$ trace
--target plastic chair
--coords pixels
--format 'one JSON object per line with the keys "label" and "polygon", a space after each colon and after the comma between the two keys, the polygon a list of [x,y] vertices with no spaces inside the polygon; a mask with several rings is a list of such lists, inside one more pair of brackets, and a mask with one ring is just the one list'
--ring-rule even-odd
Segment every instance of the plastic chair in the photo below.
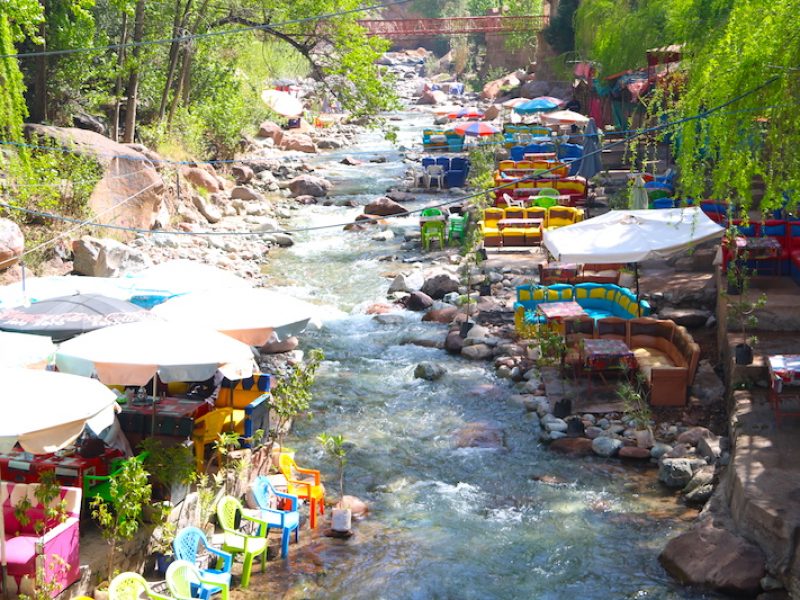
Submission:
{"label": "plastic chair", "polygon": [[442,188],[444,184],[444,168],[440,165],[433,165],[426,168],[426,172],[424,176],[424,183],[426,188],[430,188],[432,183],[435,181],[438,187]]}
{"label": "plastic chair", "polygon": [[560,195],[559,191],[557,189],[549,187],[542,187],[537,195],[541,196],[545,196],[556,197]]}
{"label": "plastic chair", "polygon": [[129,572],[123,572],[116,576],[110,583],[108,590],[109,596],[109,600],[139,600],[143,592],[148,594],[149,588],[145,579],[137,573]]}
{"label": "plastic chair", "polygon": [[462,170],[466,171],[469,166],[469,162],[466,158],[460,157],[453,157],[450,162],[451,170]]}
{"label": "plastic chair", "polygon": [[[267,477],[259,476],[252,486],[253,496],[260,511],[262,519],[267,523],[267,528],[280,528],[282,533],[281,555],[284,559],[288,556],[289,538],[293,530],[295,534],[295,542],[299,542],[299,523],[298,500],[297,496],[278,492],[272,485]],[[290,502],[290,508],[285,510],[271,507],[270,497],[282,498]]]}
{"label": "plastic chair", "polygon": [[[279,469],[286,478],[288,483],[288,492],[309,502],[310,510],[310,528],[315,529],[317,512],[324,515],[324,487],[321,482],[320,472],[316,470],[300,468],[289,454],[280,454]],[[311,478],[300,479],[301,475],[311,476]]]}
{"label": "plastic chair", "polygon": [[[239,500],[231,496],[224,496],[217,505],[217,515],[218,521],[224,532],[224,538],[222,549],[227,552],[244,555],[241,584],[243,588],[248,588],[254,557],[261,555],[262,573],[265,569],[268,544],[266,537],[267,533],[267,524],[261,519],[246,514]],[[259,528],[257,534],[251,534],[241,530],[238,526],[240,520],[257,524]]]}
{"label": "plastic chair", "polygon": [[466,233],[466,216],[451,216],[449,221],[448,239],[451,245],[455,240],[462,241],[465,239]]}
{"label": "plastic chair", "polygon": [[441,221],[434,221],[424,223],[421,230],[421,239],[423,248],[425,251],[429,251],[431,241],[438,241],[442,250],[445,246],[445,222]]}
{"label": "plastic chair", "polygon": [[535,206],[546,209],[559,205],[557,199],[549,195],[545,195],[539,194],[534,198],[533,203]]}
{"label": "plastic chair", "polygon": [[432,157],[426,157],[422,159],[421,164],[423,168],[427,168],[429,166],[435,165],[436,163],[435,159]]}
{"label": "plastic chair", "polygon": [[442,216],[442,211],[438,208],[426,208],[421,211],[420,216],[423,217],[427,217]]}
{"label": "plastic chair", "polygon": [[211,584],[202,579],[200,571],[194,564],[184,560],[175,560],[168,568],[166,574],[166,581],[171,594],[178,600],[186,600],[197,599],[209,600],[214,594],[222,592],[222,588],[215,584]]}
{"label": "plastic chair", "polygon": [[448,171],[450,168],[451,162],[449,157],[437,157],[435,160],[436,165],[443,167],[444,171]]}
{"label": "plastic chair", "polygon": [[194,428],[192,438],[195,451],[196,469],[199,473],[204,470],[205,454],[205,445],[216,442],[219,438],[219,434],[224,431],[235,431],[241,435],[244,434],[245,411],[241,409],[234,409],[230,407],[219,407],[194,420]]}
{"label": "plastic chair", "polygon": [[122,458],[112,461],[109,475],[84,475],[83,480],[83,495],[84,499],[89,500],[99,497],[108,502],[111,501],[110,488],[110,482],[111,478],[119,474],[125,464],[129,460],[135,460],[141,463],[145,461],[149,454],[148,452],[141,452],[141,453],[129,459]]}
{"label": "plastic chair", "polygon": [[201,546],[205,551],[217,557],[215,569],[208,568],[200,570],[201,579],[218,586],[222,589],[222,600],[227,600],[229,594],[231,579],[232,555],[228,552],[223,551],[210,546],[204,532],[196,527],[186,527],[177,534],[173,542],[173,548],[176,559],[196,564],[198,557],[198,550]]}

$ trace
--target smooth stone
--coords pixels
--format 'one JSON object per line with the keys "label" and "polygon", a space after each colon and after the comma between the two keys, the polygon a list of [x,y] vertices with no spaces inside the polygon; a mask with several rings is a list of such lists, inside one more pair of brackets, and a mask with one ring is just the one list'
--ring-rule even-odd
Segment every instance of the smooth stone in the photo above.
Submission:
{"label": "smooth stone", "polygon": [[549,445],[550,450],[569,456],[578,457],[583,457],[593,455],[592,441],[586,438],[574,437],[566,437],[554,441]]}
{"label": "smooth stone", "polygon": [[646,460],[650,459],[650,451],[645,448],[641,448],[634,446],[625,446],[620,449],[618,455],[621,458],[637,460]]}
{"label": "smooth stone", "polygon": [[430,381],[434,381],[440,379],[446,372],[444,368],[437,364],[429,362],[422,362],[417,365],[414,371],[414,377]]}
{"label": "smooth stone", "polygon": [[616,455],[623,446],[623,442],[617,439],[608,437],[596,437],[592,442],[592,449],[595,454],[605,457],[611,457]]}

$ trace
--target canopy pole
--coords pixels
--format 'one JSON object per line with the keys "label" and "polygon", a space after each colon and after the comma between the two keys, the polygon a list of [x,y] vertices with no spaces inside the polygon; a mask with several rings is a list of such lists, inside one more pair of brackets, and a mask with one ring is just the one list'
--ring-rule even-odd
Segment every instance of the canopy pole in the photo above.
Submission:
{"label": "canopy pole", "polygon": [[634,265],[634,270],[635,282],[637,305],[637,312],[639,317],[642,316],[641,312],[640,291],[639,284],[639,280],[638,261]]}

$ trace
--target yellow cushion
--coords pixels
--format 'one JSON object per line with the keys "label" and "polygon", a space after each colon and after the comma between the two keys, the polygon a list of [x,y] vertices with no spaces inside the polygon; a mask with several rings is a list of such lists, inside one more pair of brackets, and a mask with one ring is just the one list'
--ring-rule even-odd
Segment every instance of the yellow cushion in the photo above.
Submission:
{"label": "yellow cushion", "polygon": [[592,288],[589,292],[589,297],[599,299],[605,299],[605,295],[606,289],[604,288]]}
{"label": "yellow cushion", "polygon": [[518,290],[518,298],[520,302],[529,301],[531,300],[531,293],[530,289],[522,289]]}

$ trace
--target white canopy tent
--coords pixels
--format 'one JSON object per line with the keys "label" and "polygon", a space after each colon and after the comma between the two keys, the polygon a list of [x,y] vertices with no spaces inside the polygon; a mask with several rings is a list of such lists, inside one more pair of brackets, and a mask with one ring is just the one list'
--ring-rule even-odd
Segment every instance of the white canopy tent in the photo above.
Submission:
{"label": "white canopy tent", "polygon": [[612,263],[636,263],[651,259],[666,258],[687,250],[690,246],[723,236],[724,229],[705,215],[698,207],[645,210],[616,210],[578,223],[553,230],[544,231],[543,244],[555,259],[562,262],[607,264]]}

